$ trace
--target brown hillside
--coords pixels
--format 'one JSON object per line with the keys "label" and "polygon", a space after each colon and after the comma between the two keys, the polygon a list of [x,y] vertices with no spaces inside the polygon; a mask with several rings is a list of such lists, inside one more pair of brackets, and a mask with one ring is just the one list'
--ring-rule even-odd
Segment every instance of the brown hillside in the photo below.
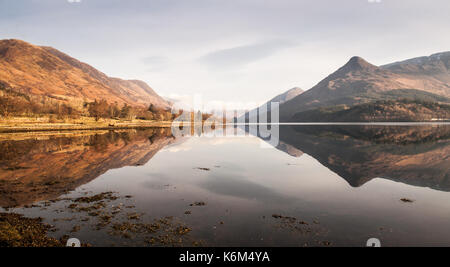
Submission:
{"label": "brown hillside", "polygon": [[0,40],[0,81],[20,93],[49,97],[63,101],[69,102],[73,105],[80,105],[84,102],[99,99],[104,99],[110,103],[126,104],[134,106],[147,107],[151,104],[165,108],[170,105],[159,96],[144,82],[132,80],[124,80],[110,77],[92,67],[73,58],[53,48],[36,46],[19,40]]}
{"label": "brown hillside", "polygon": [[322,107],[327,107],[339,105],[352,105],[366,103],[379,99],[381,95],[389,92],[391,95],[393,90],[406,89],[414,89],[439,96],[450,97],[450,86],[448,82],[450,79],[450,73],[446,65],[442,63],[434,63],[440,67],[431,74],[426,68],[420,67],[415,68],[421,74],[403,71],[394,71],[400,68],[397,66],[383,67],[378,67],[369,63],[360,57],[352,57],[348,63],[332,74],[323,80],[313,88],[287,102],[280,107],[281,121],[290,121],[293,115],[297,113]]}

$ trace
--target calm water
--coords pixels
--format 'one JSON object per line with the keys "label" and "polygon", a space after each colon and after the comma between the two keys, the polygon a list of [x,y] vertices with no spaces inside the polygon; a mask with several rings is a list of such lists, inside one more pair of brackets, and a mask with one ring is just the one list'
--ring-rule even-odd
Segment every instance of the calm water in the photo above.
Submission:
{"label": "calm water", "polygon": [[[142,215],[141,222],[169,216],[192,229],[183,245],[200,244],[204,246],[364,246],[369,237],[379,238],[385,246],[450,245],[450,125],[397,126],[281,126],[278,147],[272,147],[256,136],[224,137],[201,136],[174,138],[169,129],[153,129],[109,132],[45,133],[0,135],[0,206],[11,212],[42,218],[59,229],[50,235],[58,237],[66,234],[97,246],[138,246],[147,245],[139,234],[127,238],[111,235],[111,224],[96,228],[97,218],[84,219],[87,215],[68,209],[66,199],[112,191],[121,196],[130,196],[106,203],[112,207],[123,205]],[[112,219],[122,222],[127,220],[126,215]],[[189,206],[196,202],[204,202],[204,206]],[[412,203],[404,202],[400,199],[410,199]],[[69,233],[75,227],[80,227],[75,232]]]}

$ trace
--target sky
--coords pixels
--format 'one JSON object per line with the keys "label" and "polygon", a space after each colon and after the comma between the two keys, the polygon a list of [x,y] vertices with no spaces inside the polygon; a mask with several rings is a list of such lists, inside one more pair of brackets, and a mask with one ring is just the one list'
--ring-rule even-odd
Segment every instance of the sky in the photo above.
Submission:
{"label": "sky", "polygon": [[247,102],[264,102],[293,87],[300,87],[307,90],[348,61],[353,56],[361,56],[376,66],[401,60],[450,50],[450,1],[446,0],[252,0],[0,0],[0,39],[20,39],[34,44],[51,46],[95,67],[110,76],[145,81],[161,95],[174,98],[201,95],[204,101]]}

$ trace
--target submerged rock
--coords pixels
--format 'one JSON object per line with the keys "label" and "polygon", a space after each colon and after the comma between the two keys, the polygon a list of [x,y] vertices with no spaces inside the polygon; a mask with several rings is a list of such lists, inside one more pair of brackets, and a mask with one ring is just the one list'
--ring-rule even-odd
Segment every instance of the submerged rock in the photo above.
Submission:
{"label": "submerged rock", "polygon": [[202,201],[198,202],[196,202],[192,204],[190,204],[191,207],[196,206],[206,206],[206,203]]}

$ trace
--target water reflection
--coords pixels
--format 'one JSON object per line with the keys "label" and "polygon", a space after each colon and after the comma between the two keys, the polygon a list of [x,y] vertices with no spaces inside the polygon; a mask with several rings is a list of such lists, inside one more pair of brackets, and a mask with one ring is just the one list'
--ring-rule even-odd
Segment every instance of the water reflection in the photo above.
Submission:
{"label": "water reflection", "polygon": [[[140,130],[0,135],[0,207],[19,207],[41,201],[59,198],[84,196],[87,191],[96,194],[108,191],[118,192],[122,196],[132,195],[131,204],[150,219],[173,215],[192,227],[192,237],[206,241],[206,245],[229,246],[287,246],[318,245],[330,242],[334,245],[363,245],[369,237],[382,237],[384,245],[448,244],[450,237],[447,228],[449,220],[449,181],[450,129],[449,125],[433,126],[280,126],[279,143],[275,148],[263,149],[260,144],[266,139],[250,136],[213,138],[212,134],[176,139],[170,129],[154,129]],[[108,226],[100,232],[89,228],[98,225],[94,217],[88,222],[64,221],[74,217],[83,219],[86,214],[76,214],[66,208],[63,200],[47,210],[37,207],[13,209],[17,212],[32,217],[42,217],[53,224],[56,219],[60,225],[55,237],[59,237],[79,225],[87,227],[76,235],[96,245],[119,244],[108,233]],[[403,196],[416,200],[413,204],[400,203]],[[199,200],[207,204],[201,207],[189,206]],[[294,226],[289,217],[299,218]],[[229,132],[242,131],[236,127]],[[132,245],[141,244],[134,239]]]}
{"label": "water reflection", "polygon": [[0,207],[12,207],[30,204],[38,201],[55,199],[61,195],[91,181],[111,169],[121,168],[127,166],[141,166],[145,164],[160,150],[175,141],[169,129],[150,129],[146,130],[95,132],[77,133],[66,135],[37,136],[33,133],[27,136],[17,135],[10,135],[10,139],[0,141]]}
{"label": "water reflection", "polygon": [[[0,206],[7,207],[31,204],[37,201],[53,199],[91,181],[109,170],[130,166],[142,166],[151,160],[156,153],[166,146],[181,141],[174,138],[169,129],[149,129],[145,130],[74,133],[67,135],[52,135],[43,137],[14,135],[0,139]],[[300,157],[305,153],[311,156],[347,181],[352,186],[359,187],[375,178],[384,178],[403,183],[445,191],[450,191],[450,126],[331,126],[281,126],[279,136],[280,143],[276,148],[294,157]],[[256,192],[270,198],[270,190],[261,190],[260,185],[243,184],[238,173],[231,173],[227,179],[212,179],[202,185],[221,194],[238,195],[242,189],[247,194],[255,187],[259,188]]]}
{"label": "water reflection", "polygon": [[284,126],[280,128],[280,145],[276,148],[296,157],[304,152],[311,156],[346,180],[352,186],[359,187],[375,178],[383,178],[412,185],[431,188],[444,191],[450,191],[450,125],[433,126],[338,126]]}

